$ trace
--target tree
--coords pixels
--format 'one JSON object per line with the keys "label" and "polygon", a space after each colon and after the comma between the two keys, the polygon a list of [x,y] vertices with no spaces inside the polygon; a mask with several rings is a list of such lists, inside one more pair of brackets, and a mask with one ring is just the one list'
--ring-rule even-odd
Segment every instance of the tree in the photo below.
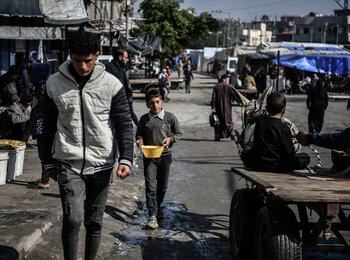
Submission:
{"label": "tree", "polygon": [[211,31],[216,31],[219,26],[217,20],[207,13],[203,13],[198,16],[195,16],[195,9],[180,9],[179,3],[175,1],[144,0],[140,5],[140,10],[137,12],[141,12],[144,20],[137,22],[138,28],[131,32],[133,36],[137,36],[139,34],[151,34],[159,36],[162,41],[162,58],[168,57],[169,58],[178,55],[183,49],[187,48],[197,41],[201,37],[207,34]]}

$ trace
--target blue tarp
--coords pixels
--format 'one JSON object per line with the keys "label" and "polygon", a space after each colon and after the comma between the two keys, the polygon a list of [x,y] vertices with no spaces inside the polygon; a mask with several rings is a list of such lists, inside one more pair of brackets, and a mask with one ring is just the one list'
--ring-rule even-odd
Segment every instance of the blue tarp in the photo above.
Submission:
{"label": "blue tarp", "polygon": [[313,47],[297,46],[280,46],[283,48],[291,50],[305,50],[309,49],[321,51],[342,51],[345,49],[338,47],[333,47],[327,46],[323,47]]}
{"label": "blue tarp", "polygon": [[[350,75],[350,55],[309,55],[293,54],[291,55],[287,55],[280,57],[280,64],[284,66],[291,67],[295,67],[301,70],[319,73],[335,74],[340,75]],[[273,62],[277,62],[277,59],[274,59]]]}

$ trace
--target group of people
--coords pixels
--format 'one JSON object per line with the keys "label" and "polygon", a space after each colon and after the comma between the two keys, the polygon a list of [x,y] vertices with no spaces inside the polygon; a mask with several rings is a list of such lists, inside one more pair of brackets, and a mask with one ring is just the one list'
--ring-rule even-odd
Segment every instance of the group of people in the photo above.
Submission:
{"label": "group of people", "polygon": [[[3,139],[11,139],[23,141],[28,145],[28,140],[30,136],[38,141],[37,142],[39,157],[42,161],[43,156],[42,149],[42,133],[43,119],[42,115],[43,111],[43,99],[45,91],[46,81],[52,71],[49,63],[35,63],[30,61],[24,71],[17,65],[10,66],[9,71],[0,77],[1,86],[0,87],[1,111],[0,118],[0,137]],[[35,182],[36,187],[43,188],[49,188],[49,178],[43,166],[41,179]],[[24,88],[20,82],[24,83],[27,79],[30,84],[30,88],[28,82]]]}

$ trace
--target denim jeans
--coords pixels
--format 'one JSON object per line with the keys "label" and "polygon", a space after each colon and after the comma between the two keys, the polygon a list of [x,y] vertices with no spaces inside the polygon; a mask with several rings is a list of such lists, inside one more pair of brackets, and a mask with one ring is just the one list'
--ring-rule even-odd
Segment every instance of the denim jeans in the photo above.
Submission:
{"label": "denim jeans", "polygon": [[172,157],[171,153],[164,155],[159,158],[151,159],[143,157],[144,167],[144,173],[146,188],[146,202],[149,213],[149,215],[156,215],[159,208],[164,199],[165,194],[168,186],[168,180],[171,162],[172,162]]}
{"label": "denim jeans", "polygon": [[[97,254],[101,238],[103,215],[110,185],[112,170],[101,171],[92,175],[79,175],[66,168],[61,165],[58,175],[58,180],[63,212],[62,242],[64,251],[64,256],[65,260],[76,260],[77,258],[79,231],[84,216],[84,223],[86,231],[85,248],[85,259],[88,260],[96,259]],[[85,196],[85,206],[84,203],[84,194]]]}

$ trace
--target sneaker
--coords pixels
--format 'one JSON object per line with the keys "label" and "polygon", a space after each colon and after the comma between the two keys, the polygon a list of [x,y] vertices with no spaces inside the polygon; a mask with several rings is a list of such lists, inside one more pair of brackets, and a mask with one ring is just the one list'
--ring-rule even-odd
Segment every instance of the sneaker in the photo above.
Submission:
{"label": "sneaker", "polygon": [[156,229],[158,228],[158,224],[157,221],[156,216],[152,215],[148,220],[148,222],[146,224],[145,228],[148,229]]}

